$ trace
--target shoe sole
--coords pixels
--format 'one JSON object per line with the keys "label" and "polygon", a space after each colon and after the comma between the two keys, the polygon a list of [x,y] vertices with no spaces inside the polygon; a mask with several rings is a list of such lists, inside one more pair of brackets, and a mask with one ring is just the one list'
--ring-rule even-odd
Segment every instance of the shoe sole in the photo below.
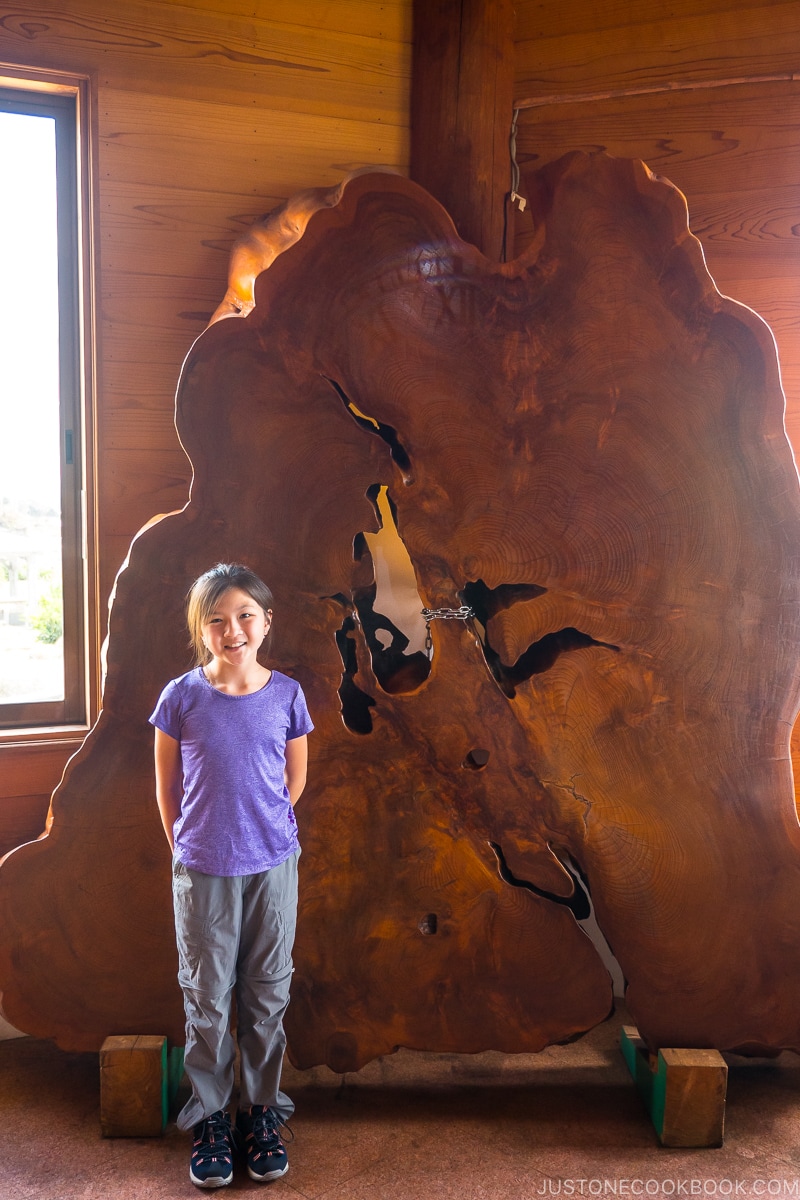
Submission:
{"label": "shoe sole", "polygon": [[286,1174],[289,1168],[288,1162],[282,1169],[277,1170],[263,1174],[259,1174],[254,1171],[248,1166],[248,1174],[251,1179],[257,1182],[269,1182],[279,1178]]}
{"label": "shoe sole", "polygon": [[190,1168],[189,1177],[191,1182],[197,1187],[208,1189],[226,1186],[232,1182],[233,1178],[233,1170],[230,1175],[224,1178],[213,1178],[202,1180],[195,1177]]}

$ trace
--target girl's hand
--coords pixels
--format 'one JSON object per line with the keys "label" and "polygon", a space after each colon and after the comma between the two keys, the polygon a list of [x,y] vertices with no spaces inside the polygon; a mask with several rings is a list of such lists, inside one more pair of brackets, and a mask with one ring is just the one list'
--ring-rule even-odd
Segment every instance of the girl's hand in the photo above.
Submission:
{"label": "girl's hand", "polygon": [[306,786],[308,753],[306,734],[286,742],[285,754],[286,764],[284,777],[292,807],[294,807]]}

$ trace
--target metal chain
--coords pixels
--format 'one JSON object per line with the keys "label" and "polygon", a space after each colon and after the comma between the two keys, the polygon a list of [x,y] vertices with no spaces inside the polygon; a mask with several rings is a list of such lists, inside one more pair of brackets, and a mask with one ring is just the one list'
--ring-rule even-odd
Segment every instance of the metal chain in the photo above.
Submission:
{"label": "metal chain", "polygon": [[452,620],[467,620],[475,615],[473,609],[466,604],[458,608],[445,608],[433,609],[423,608],[422,613],[426,623],[425,651],[430,660],[434,651],[431,633],[431,621],[435,619]]}

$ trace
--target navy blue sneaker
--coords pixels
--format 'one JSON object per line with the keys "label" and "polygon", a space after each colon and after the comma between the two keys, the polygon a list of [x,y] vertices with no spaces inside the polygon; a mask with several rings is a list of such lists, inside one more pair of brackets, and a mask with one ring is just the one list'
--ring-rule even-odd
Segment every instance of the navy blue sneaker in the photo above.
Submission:
{"label": "navy blue sneaker", "polygon": [[190,1165],[190,1181],[200,1188],[214,1188],[229,1185],[233,1178],[233,1161],[231,1120],[228,1114],[220,1110],[197,1124],[193,1131],[193,1144]]}
{"label": "navy blue sneaker", "polygon": [[248,1109],[238,1111],[236,1124],[237,1129],[243,1140],[246,1152],[248,1173],[251,1179],[261,1182],[271,1181],[284,1175],[288,1170],[288,1157],[279,1132],[281,1122],[273,1109],[262,1105],[253,1105]]}

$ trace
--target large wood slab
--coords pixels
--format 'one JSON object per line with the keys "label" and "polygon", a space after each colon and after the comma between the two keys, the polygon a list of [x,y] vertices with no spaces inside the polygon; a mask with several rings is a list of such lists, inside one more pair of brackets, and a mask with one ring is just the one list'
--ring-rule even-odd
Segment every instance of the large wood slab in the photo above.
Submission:
{"label": "large wood slab", "polygon": [[[635,162],[573,155],[531,179],[538,235],[522,260],[499,267],[459,240],[447,215],[422,189],[391,175],[361,175],[334,196],[314,195],[304,234],[258,277],[250,315],[217,320],[193,346],[180,380],[177,423],[195,471],[190,505],[148,528],[134,543],[112,607],[104,714],[54,796],[51,836],[9,856],[0,870],[0,976],[5,1014],[16,1026],[86,1049],[119,1028],[181,1036],[168,892],[168,855],[155,810],[147,717],[164,682],[187,666],[181,600],[192,577],[218,558],[245,558],[276,590],[274,665],[301,679],[315,720],[310,786],[301,803],[301,917],[289,1030],[293,1060],[348,1070],[398,1045],[444,1050],[531,1050],[575,1035],[605,1017],[611,1004],[609,976],[578,922],[585,878],[599,923],[629,980],[628,1003],[650,1046],[800,1047],[799,837],[787,748],[797,704],[800,490],[783,426],[783,403],[771,333],[754,314],[717,294],[688,228],[682,195]],[[375,631],[372,563],[363,534],[377,530],[376,488],[386,484],[427,607],[474,606],[473,622],[435,622],[433,664],[383,650]]]}

